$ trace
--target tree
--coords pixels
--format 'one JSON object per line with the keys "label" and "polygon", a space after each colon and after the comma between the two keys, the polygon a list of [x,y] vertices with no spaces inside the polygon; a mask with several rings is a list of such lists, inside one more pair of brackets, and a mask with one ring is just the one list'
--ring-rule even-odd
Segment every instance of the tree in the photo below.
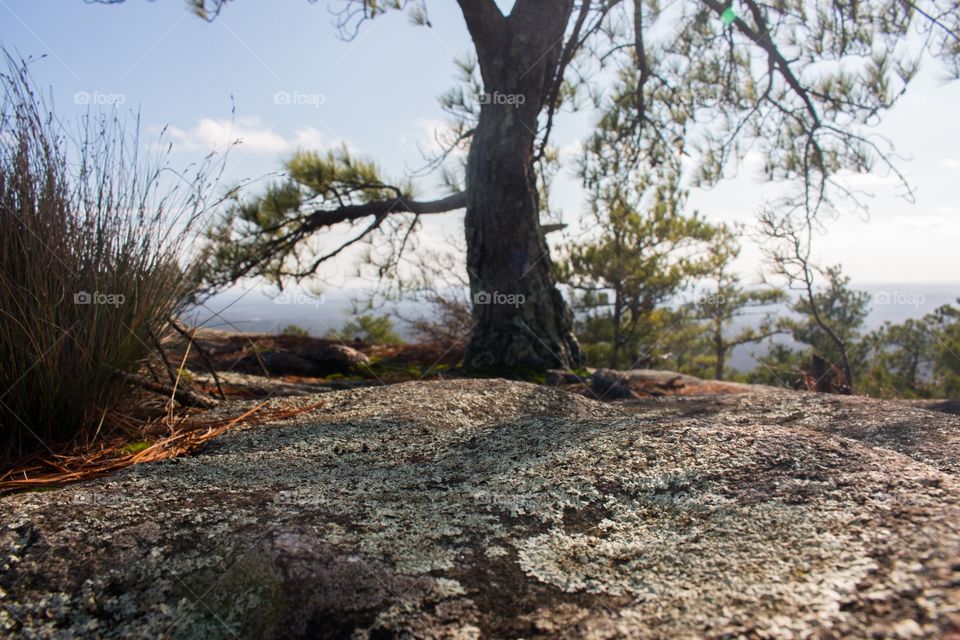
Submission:
{"label": "tree", "polygon": [[747,376],[747,381],[754,384],[762,384],[797,389],[803,389],[805,385],[805,378],[803,368],[803,355],[788,345],[770,340],[767,352],[757,356],[757,365]]}
{"label": "tree", "polygon": [[[594,186],[590,201],[592,212],[589,226],[601,229],[600,237],[569,245],[565,262],[559,266],[560,278],[580,295],[579,302],[582,308],[602,308],[608,310],[601,317],[610,323],[611,333],[608,366],[615,368],[621,367],[623,350],[628,350],[628,366],[650,357],[650,343],[639,339],[654,326],[654,313],[702,270],[703,264],[692,251],[710,239],[715,230],[696,213],[685,214],[686,192],[679,187],[679,174],[669,169],[664,175],[637,174],[631,168],[605,158],[588,152],[585,171]],[[640,342],[647,342],[644,352],[639,352]],[[603,176],[593,175],[594,170],[604,172]]]}
{"label": "tree", "polygon": [[376,344],[398,344],[403,341],[396,333],[389,317],[384,315],[378,316],[359,314],[345,324],[341,330],[329,330],[323,337],[341,342],[365,341]]}
{"label": "tree", "polygon": [[810,346],[832,366],[842,366],[848,387],[852,390],[855,372],[861,370],[864,363],[864,353],[859,343],[863,326],[869,311],[870,296],[866,292],[854,290],[849,287],[850,279],[842,274],[841,267],[837,265],[823,270],[822,274],[827,281],[825,286],[811,296],[805,295],[800,297],[792,309],[802,317],[801,321],[790,324],[795,339]]}
{"label": "tree", "polygon": [[[935,336],[937,356],[935,361],[933,374],[939,392],[943,397],[952,398],[960,397],[960,308],[945,304],[932,315],[935,322]],[[960,305],[960,298],[956,301]]]}
{"label": "tree", "polygon": [[[735,160],[751,149],[764,155],[766,177],[800,185],[790,203],[808,223],[835,198],[856,198],[837,178],[839,170],[868,171],[878,164],[894,171],[888,145],[867,128],[901,95],[919,67],[918,49],[940,58],[951,77],[960,76],[960,0],[870,0],[848,3],[801,0],[773,4],[741,0],[738,11],[722,0],[685,1],[668,5],[640,0],[516,0],[506,15],[494,0],[457,0],[473,43],[483,92],[454,105],[454,144],[469,145],[462,192],[422,202],[401,188],[388,189],[378,178],[372,188],[388,197],[373,199],[367,186],[324,174],[320,190],[283,211],[283,219],[228,227],[222,240],[252,248],[254,257],[241,261],[231,275],[258,274],[271,258],[256,251],[280,251],[289,257],[320,229],[367,220],[360,237],[377,237],[388,219],[401,219],[391,229],[404,240],[393,245],[402,252],[420,217],[466,207],[465,230],[470,287],[476,301],[493,292],[523,298],[524,304],[474,304],[475,327],[464,363],[476,367],[525,367],[570,366],[580,361],[580,350],[571,330],[572,318],[557,288],[540,221],[541,195],[537,165],[549,156],[549,137],[562,106],[575,106],[585,90],[600,89],[607,65],[615,65],[620,82],[611,100],[617,104],[618,141],[632,141],[637,160],[656,165],[675,152],[696,151],[699,181],[708,185],[735,170]],[[342,0],[338,23],[342,33],[352,36],[363,23],[394,9],[407,9],[418,23],[429,26],[426,0]],[[213,20],[227,0],[190,0],[197,14]],[[916,47],[902,46],[912,28],[924,31]],[[333,249],[319,256],[323,261],[340,253]]]}
{"label": "tree", "polygon": [[[794,219],[767,209],[760,215],[761,233],[766,241],[761,247],[778,276],[784,278],[790,288],[800,290],[800,296],[792,308],[802,319],[787,321],[795,339],[812,347],[811,366],[807,374],[816,390],[852,393],[854,388],[853,346],[868,312],[869,294],[849,289],[849,278],[844,276],[839,265],[822,269],[813,263],[811,257],[811,227],[798,227]],[[817,274],[827,279],[827,288],[818,290],[815,280]],[[833,371],[839,366],[842,379],[835,385]]]}
{"label": "tree", "polygon": [[782,290],[774,288],[759,288],[745,289],[741,284],[739,276],[731,269],[731,264],[741,252],[735,234],[741,231],[741,227],[720,226],[709,246],[705,264],[706,278],[711,284],[711,288],[700,294],[692,305],[692,315],[706,323],[708,340],[713,360],[713,375],[716,380],[723,380],[728,356],[732,350],[739,346],[762,341],[787,330],[782,323],[776,321],[772,313],[765,314],[758,326],[748,326],[730,337],[729,332],[732,323],[757,310],[786,300],[786,295]]}
{"label": "tree", "polygon": [[928,318],[920,319],[910,319],[900,324],[885,323],[882,327],[864,338],[865,347],[869,352],[869,365],[862,377],[860,388],[868,394],[889,397],[932,397],[932,377],[936,352],[936,341]]}
{"label": "tree", "polygon": [[887,397],[915,397],[919,398],[956,397],[960,389],[960,310],[947,304],[920,319],[909,319],[900,324],[887,323],[866,337],[864,341],[870,365],[864,373],[861,388],[869,394]]}

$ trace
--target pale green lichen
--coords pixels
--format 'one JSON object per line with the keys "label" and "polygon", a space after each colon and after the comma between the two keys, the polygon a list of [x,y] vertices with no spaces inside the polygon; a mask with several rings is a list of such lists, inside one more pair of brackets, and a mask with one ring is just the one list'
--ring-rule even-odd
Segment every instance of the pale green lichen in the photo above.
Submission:
{"label": "pale green lichen", "polygon": [[[577,625],[577,637],[651,637],[844,635],[846,630],[888,623],[883,616],[923,609],[920,631],[935,636],[954,605],[948,577],[960,549],[960,487],[952,477],[900,454],[813,432],[839,429],[859,404],[835,406],[842,419],[826,410],[800,428],[785,426],[811,402],[805,395],[783,393],[719,401],[689,412],[694,398],[636,405],[636,416],[562,392],[526,384],[479,380],[422,383],[269,401],[268,410],[313,408],[276,424],[240,428],[212,441],[202,455],[135,467],[109,478],[52,492],[15,495],[1,500],[0,554],[9,574],[29,576],[30,581],[0,579],[0,628],[10,635],[26,629],[40,636],[277,637],[342,632],[466,638],[517,635],[534,627],[551,637],[566,625]],[[947,429],[918,410],[923,429]],[[220,416],[242,412],[250,402],[220,409]],[[953,454],[947,446],[938,458],[947,469]],[[511,626],[526,615],[533,627]]]}
{"label": "pale green lichen", "polygon": [[443,599],[466,594],[466,590],[464,588],[458,581],[445,578],[439,578],[434,583],[434,590],[437,597]]}
{"label": "pale green lichen", "polygon": [[503,557],[508,555],[509,553],[507,549],[501,546],[497,545],[490,545],[484,549],[485,555],[490,558],[498,558]]}

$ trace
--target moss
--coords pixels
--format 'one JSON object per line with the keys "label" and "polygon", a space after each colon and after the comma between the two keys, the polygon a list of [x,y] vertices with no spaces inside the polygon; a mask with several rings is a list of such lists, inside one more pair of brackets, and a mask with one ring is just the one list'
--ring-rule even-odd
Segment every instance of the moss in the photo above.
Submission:
{"label": "moss", "polygon": [[146,449],[150,447],[151,443],[144,441],[135,441],[128,444],[124,446],[123,451],[124,454],[132,454],[137,453]]}

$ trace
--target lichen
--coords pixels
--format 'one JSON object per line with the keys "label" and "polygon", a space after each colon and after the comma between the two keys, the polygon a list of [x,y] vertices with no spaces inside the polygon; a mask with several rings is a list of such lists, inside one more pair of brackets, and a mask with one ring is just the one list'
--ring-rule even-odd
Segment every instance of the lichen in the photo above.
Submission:
{"label": "lichen", "polygon": [[[271,400],[267,409],[306,409],[289,420],[232,430],[209,444],[200,455],[130,468],[114,476],[52,492],[22,494],[1,499],[0,631],[45,637],[341,637],[348,636],[517,637],[570,635],[580,637],[856,636],[862,628],[910,631],[933,637],[948,632],[960,598],[956,570],[960,549],[960,486],[952,474],[958,419],[907,408],[833,399],[820,411],[809,395],[773,392],[719,400],[684,398],[615,407],[536,385],[498,380],[464,380],[408,384]],[[937,437],[937,452],[914,436],[893,439],[882,415]],[[220,408],[216,416],[238,415],[251,404],[240,402]],[[837,436],[861,434],[863,442]],[[854,425],[874,424],[869,434]]]}

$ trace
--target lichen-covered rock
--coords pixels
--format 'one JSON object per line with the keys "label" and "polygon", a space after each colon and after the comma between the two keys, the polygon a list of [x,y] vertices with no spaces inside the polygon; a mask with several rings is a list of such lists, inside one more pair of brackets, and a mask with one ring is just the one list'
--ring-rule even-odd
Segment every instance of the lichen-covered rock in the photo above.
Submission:
{"label": "lichen-covered rock", "polygon": [[[625,371],[609,369],[596,369],[590,377],[592,391],[595,397],[608,400],[664,395],[682,390],[695,389],[702,386],[704,381],[697,377],[666,370],[644,369],[633,369]],[[737,393],[744,392],[749,385],[725,382],[712,382],[713,389],[722,389],[726,392]]]}
{"label": "lichen-covered rock", "polygon": [[322,369],[328,372],[338,372],[345,373],[368,366],[370,361],[366,355],[351,347],[341,344],[312,344],[299,350],[300,356],[315,363]]}
{"label": "lichen-covered rock", "polygon": [[253,374],[266,372],[272,375],[288,376],[317,377],[337,373],[346,373],[367,367],[370,361],[368,357],[355,349],[344,345],[319,343],[306,346],[294,353],[279,351],[273,352],[253,353],[245,356],[230,366],[234,370]]}
{"label": "lichen-covered rock", "polygon": [[[270,401],[277,407],[313,407],[288,421],[230,431],[195,456],[133,467],[113,477],[56,490],[0,498],[0,636],[49,638],[350,638],[702,638],[941,638],[960,633],[960,490],[957,477],[959,417],[894,403],[783,392],[631,401],[615,407],[546,387],[495,380],[459,380],[362,389]],[[243,404],[217,411],[243,411]]]}

